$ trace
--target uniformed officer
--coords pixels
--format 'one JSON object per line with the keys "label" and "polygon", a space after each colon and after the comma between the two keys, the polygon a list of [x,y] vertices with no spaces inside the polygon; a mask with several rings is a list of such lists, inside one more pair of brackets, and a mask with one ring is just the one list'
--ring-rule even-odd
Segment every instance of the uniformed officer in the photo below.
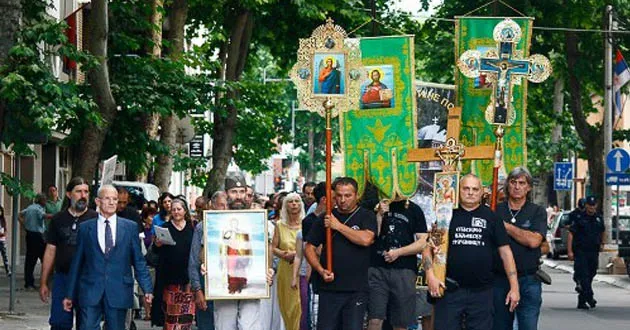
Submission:
{"label": "uniformed officer", "polygon": [[571,225],[568,238],[568,256],[570,260],[574,260],[574,272],[580,288],[578,296],[578,309],[584,309],[595,308],[597,301],[593,298],[592,282],[598,267],[598,256],[603,240],[605,229],[602,216],[597,211],[597,199],[593,196],[589,196],[586,200],[585,211],[575,215],[574,221]]}

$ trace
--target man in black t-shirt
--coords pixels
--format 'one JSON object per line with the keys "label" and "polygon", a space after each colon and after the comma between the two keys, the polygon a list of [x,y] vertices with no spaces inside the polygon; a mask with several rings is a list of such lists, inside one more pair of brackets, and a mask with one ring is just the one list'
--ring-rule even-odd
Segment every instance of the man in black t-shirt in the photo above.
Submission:
{"label": "man in black t-shirt", "polygon": [[[94,210],[88,209],[89,193],[88,182],[80,177],[74,177],[68,184],[66,188],[66,197],[70,202],[70,206],[66,209],[59,212],[52,218],[47,236],[47,244],[44,255],[40,285],[40,297],[43,302],[48,302],[50,293],[48,285],[48,280],[54,265],[55,271],[53,278],[53,288],[51,306],[51,312],[49,322],[51,329],[58,330],[73,329],[73,314],[63,310],[62,302],[65,296],[67,289],[68,274],[72,260],[76,250],[77,238],[79,224],[86,220],[92,219],[98,216]],[[78,329],[80,324],[79,312],[76,312]],[[74,305],[75,311],[79,305]]]}
{"label": "man in black t-shirt", "polygon": [[[358,206],[357,190],[358,186],[354,179],[346,177],[336,179],[333,185],[337,207],[330,216],[325,216],[324,221],[315,221],[306,239],[305,255],[310,265],[320,276],[318,326],[318,330],[362,330],[366,305],[366,293],[368,286],[368,270],[370,263],[370,247],[374,241],[377,230],[375,215],[372,211]],[[327,264],[325,238],[326,228],[333,230],[332,238],[333,272],[329,271],[322,266]],[[323,245],[321,257],[317,257],[316,248]]]}
{"label": "man in black t-shirt", "polygon": [[389,203],[383,202],[379,203],[377,216],[378,234],[373,250],[369,272],[369,301],[368,310],[369,330],[378,330],[382,329],[384,319],[387,319],[394,329],[406,329],[416,321],[415,308],[416,302],[417,254],[422,252],[426,242],[427,232],[425,217],[420,207],[409,201],[396,201]]}
{"label": "man in black t-shirt", "polygon": [[495,265],[494,302],[495,316],[493,330],[504,330],[513,329],[514,317],[518,319],[518,328],[522,330],[537,330],[542,299],[542,289],[541,282],[536,276],[539,266],[539,260],[541,256],[540,248],[546,234],[547,226],[546,211],[543,207],[528,201],[532,189],[533,179],[528,170],[523,167],[516,167],[508,175],[504,189],[507,200],[497,206],[496,212],[499,219],[503,220],[509,239],[510,246],[516,263],[521,302],[513,313],[505,304],[505,296],[510,288],[509,283],[497,260],[497,265]]}
{"label": "man in black t-shirt", "polygon": [[510,283],[510,290],[505,299],[505,305],[509,304],[511,312],[515,309],[520,299],[516,268],[503,222],[485,205],[481,205],[482,190],[480,178],[469,173],[461,179],[459,189],[460,207],[453,212],[448,233],[449,237],[446,276],[457,284],[457,288],[448,287],[439,281],[433,272],[433,248],[428,246],[423,250],[423,265],[425,270],[430,295],[434,298],[440,297],[440,287],[447,289],[445,295],[435,303],[435,329],[444,330],[462,329],[462,315],[466,313],[465,326],[466,330],[486,330],[492,328],[493,318],[493,266],[494,256],[497,250],[503,262],[504,268]]}

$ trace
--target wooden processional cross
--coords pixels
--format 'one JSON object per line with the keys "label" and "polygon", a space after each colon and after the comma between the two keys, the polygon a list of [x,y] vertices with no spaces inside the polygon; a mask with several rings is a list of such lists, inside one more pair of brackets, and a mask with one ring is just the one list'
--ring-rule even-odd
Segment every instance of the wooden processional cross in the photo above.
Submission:
{"label": "wooden processional cross", "polygon": [[[461,107],[454,107],[449,110],[448,116],[446,144],[437,148],[412,149],[408,153],[408,162],[415,162],[438,161],[443,161],[442,172],[435,175],[455,173],[458,178],[457,167],[460,160],[470,160],[495,159],[495,149],[499,146],[478,146],[464,147],[462,144],[458,143],[461,124]],[[455,200],[440,200],[434,197],[435,203],[435,212],[438,219],[437,226],[432,232],[430,236],[431,243],[439,247],[439,252],[434,256],[433,265],[433,269],[434,273],[439,280],[444,283],[446,276],[446,264],[448,248],[448,232],[452,215],[452,210],[458,206]],[[437,196],[438,185],[434,185],[434,196]],[[453,182],[455,189],[458,189],[458,182]],[[440,294],[443,294],[443,289],[441,288]],[[457,194],[457,190],[453,193]]]}

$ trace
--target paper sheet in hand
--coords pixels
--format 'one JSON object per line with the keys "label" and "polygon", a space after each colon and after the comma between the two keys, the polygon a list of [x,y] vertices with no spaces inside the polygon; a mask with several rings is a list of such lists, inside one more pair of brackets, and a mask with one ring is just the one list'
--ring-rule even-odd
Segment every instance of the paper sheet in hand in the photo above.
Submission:
{"label": "paper sheet in hand", "polygon": [[155,226],[155,233],[157,237],[163,244],[168,245],[176,245],[176,243],[170,234],[169,230],[167,228],[159,227]]}

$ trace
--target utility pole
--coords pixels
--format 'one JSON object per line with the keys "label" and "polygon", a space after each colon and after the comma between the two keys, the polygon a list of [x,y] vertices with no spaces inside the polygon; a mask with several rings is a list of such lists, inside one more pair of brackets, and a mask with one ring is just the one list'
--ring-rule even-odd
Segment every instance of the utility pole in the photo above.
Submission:
{"label": "utility pole", "polygon": [[[605,86],[603,124],[604,126],[604,152],[602,158],[609,153],[612,147],[612,119],[613,115],[612,106],[613,95],[612,86],[613,79],[612,74],[612,58],[613,54],[612,35],[610,32],[613,26],[613,6],[607,5],[605,10],[605,31],[606,29],[605,38]],[[604,195],[602,208],[606,231],[606,244],[610,244],[612,236],[612,192],[609,186],[604,184]],[[598,174],[598,179],[603,180],[605,179],[606,166],[604,166],[604,173]]]}
{"label": "utility pole", "polygon": [[[612,33],[609,32],[613,25],[613,7],[609,4],[606,8],[605,16],[606,20],[605,29],[606,30],[604,42],[604,84],[605,88],[604,93],[604,152],[603,157],[609,153],[612,148],[612,118],[613,114],[612,107],[612,100],[613,96],[612,87]],[[604,218],[604,223],[606,227],[606,243],[610,245],[612,236],[612,191],[608,185],[604,185],[604,197],[602,206]],[[604,165],[604,173],[597,175],[597,179],[602,180],[605,178],[607,169]]]}

